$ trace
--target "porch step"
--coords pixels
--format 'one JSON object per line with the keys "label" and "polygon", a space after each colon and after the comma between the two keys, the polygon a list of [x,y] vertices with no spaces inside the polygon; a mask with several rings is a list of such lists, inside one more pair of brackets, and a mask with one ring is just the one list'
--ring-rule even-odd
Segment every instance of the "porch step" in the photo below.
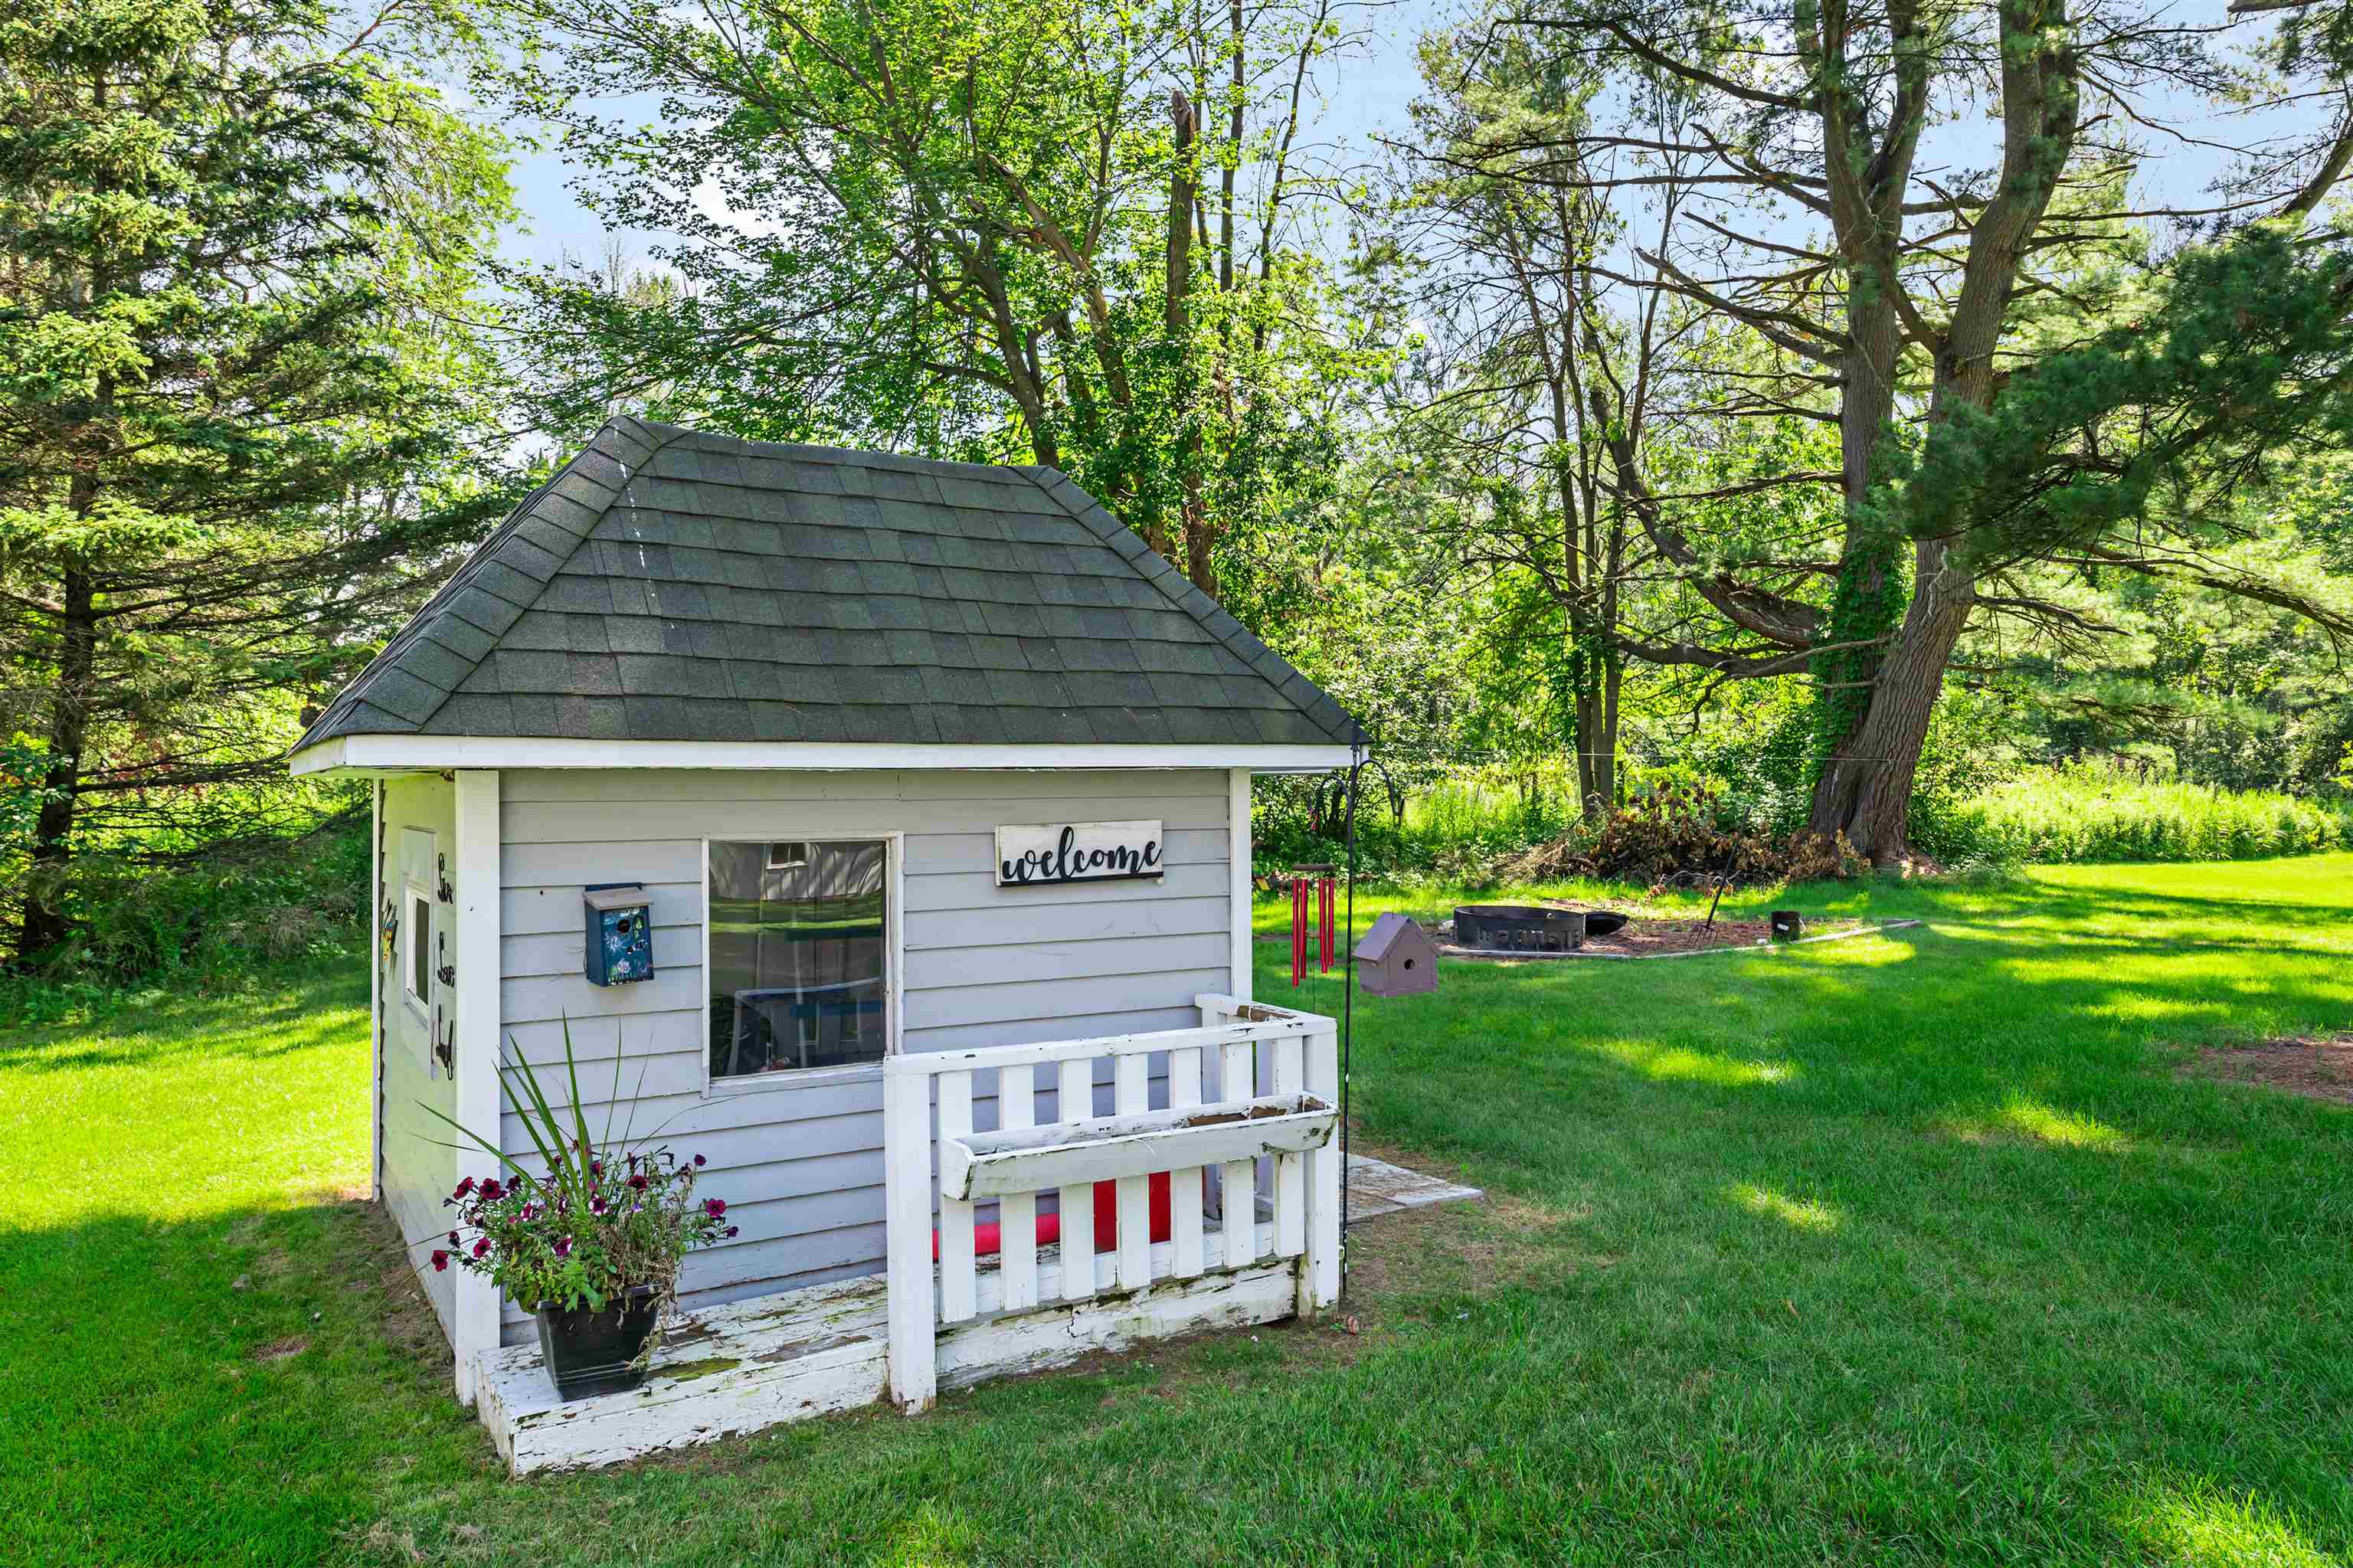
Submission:
{"label": "porch step", "polygon": [[1348,1216],[1352,1222],[1438,1203],[1473,1201],[1484,1196],[1482,1191],[1352,1151],[1346,1159]]}
{"label": "porch step", "polygon": [[871,1403],[881,1397],[887,1381],[887,1288],[880,1276],[806,1287],[691,1312],[670,1324],[653,1357],[648,1381],[637,1390],[566,1402],[555,1393],[535,1341],[487,1352],[480,1358],[477,1413],[512,1476],[549,1468],[605,1465]]}
{"label": "porch step", "polygon": [[[546,1375],[536,1340],[486,1352],[479,1361],[477,1413],[512,1474],[612,1464],[872,1403],[883,1397],[888,1383],[888,1277],[878,1275],[787,1291],[684,1313],[666,1330],[644,1384],[633,1391],[564,1402]],[[978,1275],[977,1318],[938,1329],[938,1382],[943,1390],[970,1386],[993,1377],[1040,1371],[1166,1335],[1276,1321],[1297,1309],[1299,1259],[1278,1255],[1274,1226],[1258,1224],[1250,1260],[1227,1268],[1221,1231],[1207,1232],[1201,1277],[1175,1279],[1169,1243],[1151,1249],[1152,1286],[1131,1291],[1116,1284],[1117,1254],[1094,1255],[1094,1295],[1066,1300],[1059,1246],[1039,1250],[1039,1308],[1004,1314],[1001,1276],[993,1266]]]}

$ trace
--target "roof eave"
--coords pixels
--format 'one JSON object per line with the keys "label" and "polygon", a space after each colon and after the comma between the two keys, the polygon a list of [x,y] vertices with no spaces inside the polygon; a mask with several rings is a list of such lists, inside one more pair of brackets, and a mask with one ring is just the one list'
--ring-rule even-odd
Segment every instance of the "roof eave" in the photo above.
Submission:
{"label": "roof eave", "polygon": [[1130,744],[1013,745],[614,740],[363,733],[326,738],[293,752],[288,765],[295,776],[480,768],[818,769],[1102,769],[1240,768],[1265,773],[1321,772],[1347,768],[1360,750],[1340,744],[1168,745]]}

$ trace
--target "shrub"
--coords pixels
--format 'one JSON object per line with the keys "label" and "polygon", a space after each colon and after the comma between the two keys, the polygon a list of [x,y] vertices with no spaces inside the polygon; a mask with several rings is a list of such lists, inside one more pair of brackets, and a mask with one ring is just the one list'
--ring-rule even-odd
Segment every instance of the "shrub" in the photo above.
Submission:
{"label": "shrub", "polygon": [[0,972],[0,1015],[22,1022],[47,1022],[156,987],[209,991],[237,989],[265,966],[355,951],[364,946],[369,872],[364,810],[357,821],[337,820],[311,833],[240,843],[162,863],[124,855],[91,853],[78,860],[69,874],[68,906],[77,923],[66,942],[31,962]]}
{"label": "shrub", "polygon": [[2192,784],[2139,779],[2100,766],[2079,762],[2011,779],[1941,810],[1915,812],[1913,835],[1921,847],[1940,859],[2030,862],[2219,861],[2324,853],[2353,844],[2353,824],[2341,806],[2264,791],[2231,791]]}

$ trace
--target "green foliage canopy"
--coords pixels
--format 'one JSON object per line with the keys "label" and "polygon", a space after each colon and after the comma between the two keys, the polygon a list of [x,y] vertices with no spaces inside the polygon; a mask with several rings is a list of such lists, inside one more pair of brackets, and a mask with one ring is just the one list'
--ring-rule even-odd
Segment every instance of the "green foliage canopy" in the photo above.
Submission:
{"label": "green foliage canopy", "polygon": [[416,600],[417,567],[481,528],[488,501],[471,477],[496,459],[499,438],[480,402],[490,371],[467,340],[450,330],[508,197],[498,139],[459,120],[419,79],[412,50],[448,36],[448,18],[399,6],[356,23],[309,0],[30,0],[0,20],[0,736],[8,738],[0,882],[22,896],[19,951],[49,948],[69,930],[63,882],[74,854],[109,832],[272,768],[302,695],[338,685],[360,651]]}

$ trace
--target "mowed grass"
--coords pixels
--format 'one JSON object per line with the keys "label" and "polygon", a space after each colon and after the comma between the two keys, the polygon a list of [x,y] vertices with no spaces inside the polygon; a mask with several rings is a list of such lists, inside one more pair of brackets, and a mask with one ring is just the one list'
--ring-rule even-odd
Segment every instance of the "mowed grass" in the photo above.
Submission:
{"label": "mowed grass", "polygon": [[[321,976],[243,1005],[173,1001],[82,1029],[0,1034],[0,1560],[617,1563],[1464,1562],[2327,1563],[2353,1550],[2353,1110],[2177,1074],[2198,1044],[2353,1026],[2353,856],[2251,863],[2061,869],[2010,885],[1820,886],[1743,906],[1931,921],[1930,927],[1796,949],[1649,962],[1449,963],[1438,996],[1357,1004],[1353,1106],[1362,1136],[1488,1186],[1489,1205],[1366,1226],[1354,1337],[1334,1326],[1223,1335],[957,1397],[919,1422],[877,1413],[828,1420],[626,1470],[506,1483],[452,1400],[375,1216],[343,1197],[365,1169],[364,985]],[[1261,946],[1259,994],[1336,1012],[1335,979],[1291,989],[1282,944]],[[1434,892],[1398,902],[1427,914],[1455,901]]]}

